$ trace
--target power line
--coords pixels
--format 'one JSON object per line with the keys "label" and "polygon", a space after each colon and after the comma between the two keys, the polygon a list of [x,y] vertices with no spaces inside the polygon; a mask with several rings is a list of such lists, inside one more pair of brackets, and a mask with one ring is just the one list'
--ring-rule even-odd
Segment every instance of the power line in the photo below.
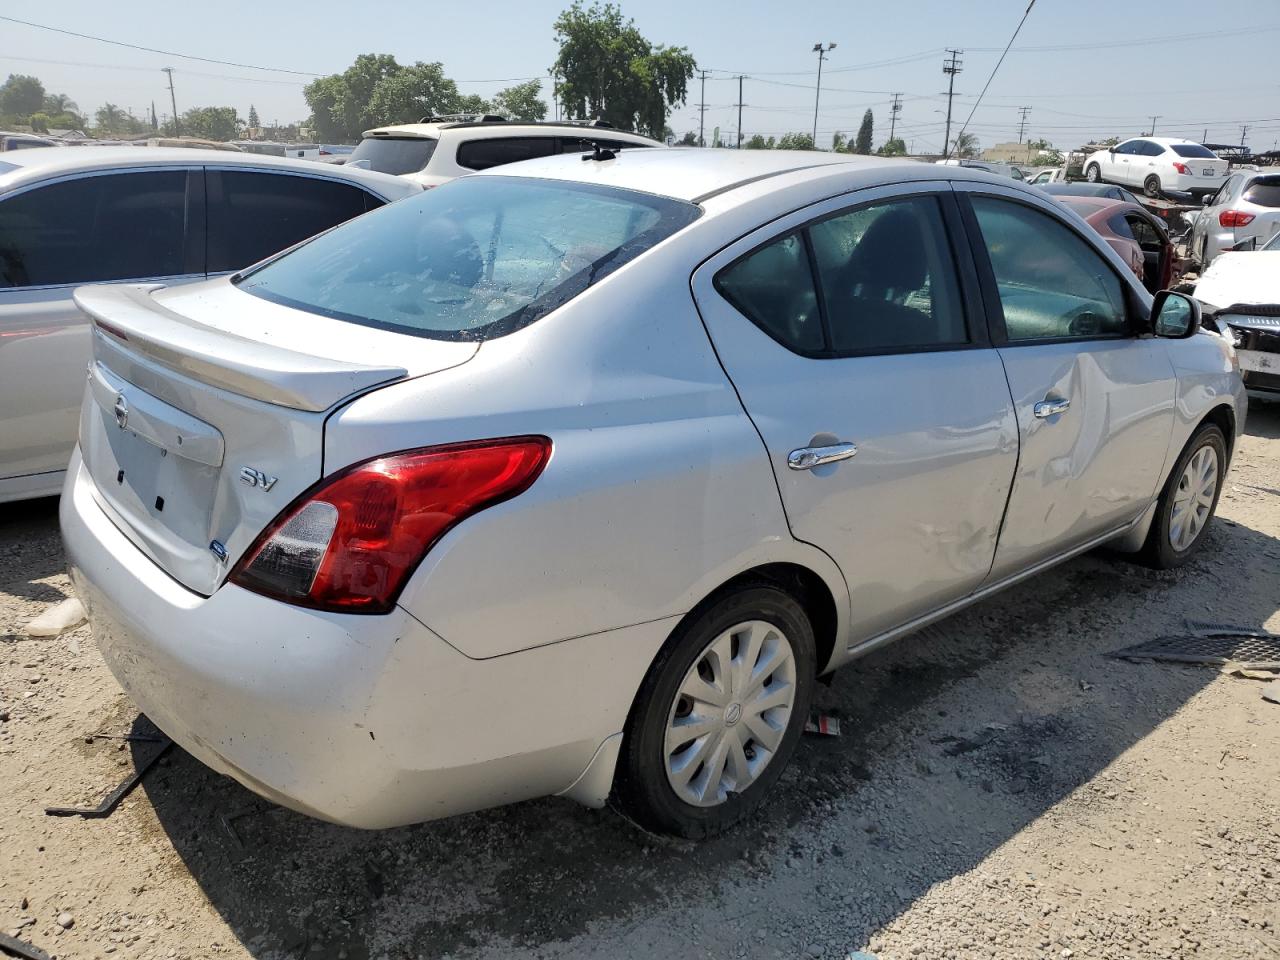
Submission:
{"label": "power line", "polygon": [[173,67],[165,67],[161,70],[168,75],[168,83],[171,96],[171,105],[173,110],[174,128],[174,132],[175,136],[181,136],[178,112],[176,106],[176,99],[174,91],[173,76]]}
{"label": "power line", "polygon": [[949,78],[948,83],[946,121],[946,133],[944,139],[944,153],[948,151],[952,112],[952,103],[954,96],[954,77],[962,71],[962,65],[963,61],[959,60],[959,55],[964,51],[948,48],[949,58],[944,61],[943,72]]}
{"label": "power line", "polygon": [[902,109],[902,93],[894,93],[890,109],[891,123],[889,142],[893,142],[896,126],[897,118]]}
{"label": "power line", "polygon": [[741,149],[743,138],[742,121],[743,95],[743,82],[745,79],[745,75],[739,75],[737,79],[739,88],[738,92],[737,113],[737,147]]}
{"label": "power line", "polygon": [[1020,115],[1018,139],[1019,144],[1023,143],[1023,139],[1028,116],[1032,108],[1028,105],[1017,108]]}
{"label": "power line", "polygon": [[[957,137],[957,141],[960,139],[982,100],[986,92],[1021,30],[1034,6],[1036,0],[1030,0],[1027,7],[1014,32],[992,71],[971,111],[969,116]],[[946,156],[950,158],[950,152],[948,148]]]}
{"label": "power line", "polygon": [[1150,132],[1146,135],[1150,136],[1154,136],[1155,132],[1156,122],[1162,115],[1150,115],[1151,123],[1151,127]]}
{"label": "power line", "polygon": [[705,147],[704,131],[706,106],[705,99],[705,83],[710,71],[706,70],[699,71],[701,83],[701,91],[699,109],[699,131],[698,146]]}

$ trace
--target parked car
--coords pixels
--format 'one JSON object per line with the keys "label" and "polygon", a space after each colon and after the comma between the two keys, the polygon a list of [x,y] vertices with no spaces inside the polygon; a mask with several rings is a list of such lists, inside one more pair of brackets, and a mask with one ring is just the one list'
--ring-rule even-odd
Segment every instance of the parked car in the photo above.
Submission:
{"label": "parked car", "polygon": [[1051,167],[1037,172],[1027,180],[1030,184],[1040,186],[1059,183],[1064,183],[1066,179],[1066,172],[1064,167]]}
{"label": "parked car", "polygon": [[1144,137],[1127,140],[1113,147],[1090,154],[1084,161],[1084,173],[1087,180],[1093,182],[1103,181],[1142,188],[1147,197],[1159,198],[1166,192],[1180,192],[1200,196],[1215,192],[1222,185],[1230,164],[1199,143],[1181,138]]}
{"label": "parked car", "polygon": [[1154,293],[1169,286],[1173,278],[1176,251],[1163,222],[1137,204],[1102,198],[1065,196],[1059,201],[1077,213],[1107,241],[1122,259],[1129,265],[1148,291]]}
{"label": "parked car", "polygon": [[492,116],[474,120],[454,120],[446,118],[428,118],[420,123],[395,125],[365,131],[361,142],[347,158],[346,163],[385,173],[408,176],[429,188],[470,173],[515,162],[565,153],[580,154],[590,152],[595,144],[609,150],[663,147],[657,140],[618,130],[602,123],[587,124],[511,122]]}
{"label": "parked car", "polygon": [[422,190],[401,179],[358,171],[330,170],[307,161],[163,148],[130,149],[110,146],[21,151],[0,160],[0,502],[59,493],[75,439],[91,336],[87,322],[71,300],[75,287],[88,282],[161,282],[169,286],[232,272],[367,210]]}
{"label": "parked car", "polygon": [[1053,183],[1040,187],[1048,194],[1058,197],[1088,197],[1103,198],[1141,205],[1138,197],[1127,189],[1111,184],[1104,183],[1074,182],[1070,183]]}
{"label": "parked car", "polygon": [[963,158],[952,158],[935,161],[936,165],[962,167],[979,170],[1024,182],[1026,178],[1020,168],[1012,164],[1000,162]]}
{"label": "parked car", "polygon": [[1231,174],[1216,193],[1205,198],[1203,210],[1195,217],[1188,242],[1188,251],[1200,262],[1202,270],[1210,266],[1219,253],[1241,246],[1262,246],[1280,231],[1280,173],[1248,172],[1238,171]]}
{"label": "parked car", "polygon": [[1194,294],[1205,306],[1205,325],[1229,339],[1235,347],[1245,386],[1250,396],[1280,402],[1280,233],[1276,233],[1259,250],[1247,252],[1223,252],[1216,257],[1195,285]]}
{"label": "parked car", "polygon": [[1228,342],[1200,332],[1196,301],[1164,290],[1153,300],[1103,239],[1039,190],[972,170],[845,154],[777,151],[635,150],[606,161],[557,156],[469,176],[341,226],[239,275],[182,288],[82,287],[76,300],[93,320],[95,357],[60,518],[72,575],[110,669],[146,714],[200,760],[272,800],[339,823],[380,828],[551,794],[620,807],[649,828],[697,838],[723,830],[756,808],[796,748],[819,674],[1102,542],[1173,568],[1201,548],[1246,410]]}
{"label": "parked car", "polygon": [[63,145],[60,141],[32,134],[16,133],[0,131],[0,152],[59,146]]}

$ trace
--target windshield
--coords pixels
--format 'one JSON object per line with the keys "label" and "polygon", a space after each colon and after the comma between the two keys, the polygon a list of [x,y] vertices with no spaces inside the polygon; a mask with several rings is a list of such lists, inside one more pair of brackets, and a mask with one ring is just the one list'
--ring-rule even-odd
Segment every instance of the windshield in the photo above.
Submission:
{"label": "windshield", "polygon": [[1174,144],[1169,146],[1175,153],[1184,158],[1202,158],[1217,159],[1216,155],[1202,145],[1196,144]]}
{"label": "windshield", "polygon": [[506,177],[466,177],[352,220],[236,279],[242,290],[272,301],[348,321],[436,339],[479,340],[505,335],[547,314],[697,218],[701,209],[687,202],[596,185]]}
{"label": "windshield", "polygon": [[1280,252],[1280,231],[1274,235],[1272,237],[1261,249],[1267,251],[1275,251]]}
{"label": "windshield", "polygon": [[396,175],[418,172],[425,167],[434,152],[438,140],[420,137],[395,138],[391,137],[369,137],[362,140],[349,156],[348,163],[358,160],[368,160],[372,171]]}

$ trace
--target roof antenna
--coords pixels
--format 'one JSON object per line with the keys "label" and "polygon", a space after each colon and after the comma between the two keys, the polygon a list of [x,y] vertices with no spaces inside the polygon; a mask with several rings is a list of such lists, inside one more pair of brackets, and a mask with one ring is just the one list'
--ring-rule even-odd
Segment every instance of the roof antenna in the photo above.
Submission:
{"label": "roof antenna", "polygon": [[591,145],[593,150],[591,154],[585,154],[581,157],[583,161],[604,161],[616,159],[616,151],[602,147],[599,142],[592,141]]}

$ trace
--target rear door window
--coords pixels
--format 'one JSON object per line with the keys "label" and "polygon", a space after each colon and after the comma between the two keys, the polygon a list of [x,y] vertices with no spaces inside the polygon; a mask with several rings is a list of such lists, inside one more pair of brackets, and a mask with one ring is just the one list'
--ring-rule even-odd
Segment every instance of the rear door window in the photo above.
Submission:
{"label": "rear door window", "polygon": [[814,281],[803,232],[794,231],[751,252],[718,274],[713,281],[717,291],[754,324],[783,346],[801,355],[813,355],[825,351],[825,340]]}
{"label": "rear door window", "polygon": [[207,170],[208,200],[208,273],[239,270],[383,203],[357,186],[324,179],[269,172],[222,170]]}
{"label": "rear door window", "polygon": [[510,137],[479,139],[464,141],[457,147],[457,163],[462,167],[473,170],[482,170],[519,161],[552,155],[557,152],[557,138],[553,136],[536,137]]}
{"label": "rear door window", "polygon": [[1185,158],[1218,159],[1214,153],[1203,146],[1198,144],[1172,144],[1169,148],[1179,156]]}
{"label": "rear door window", "polygon": [[0,200],[0,287],[22,287],[161,278],[202,272],[198,250],[187,248],[188,172],[184,170],[161,170],[92,175],[42,186]]}
{"label": "rear door window", "polygon": [[973,196],[972,201],[999,294],[1006,335],[1011,342],[1124,336],[1128,328],[1122,283],[1103,257],[1075,232],[1047,214],[1017,202],[986,196]]}

